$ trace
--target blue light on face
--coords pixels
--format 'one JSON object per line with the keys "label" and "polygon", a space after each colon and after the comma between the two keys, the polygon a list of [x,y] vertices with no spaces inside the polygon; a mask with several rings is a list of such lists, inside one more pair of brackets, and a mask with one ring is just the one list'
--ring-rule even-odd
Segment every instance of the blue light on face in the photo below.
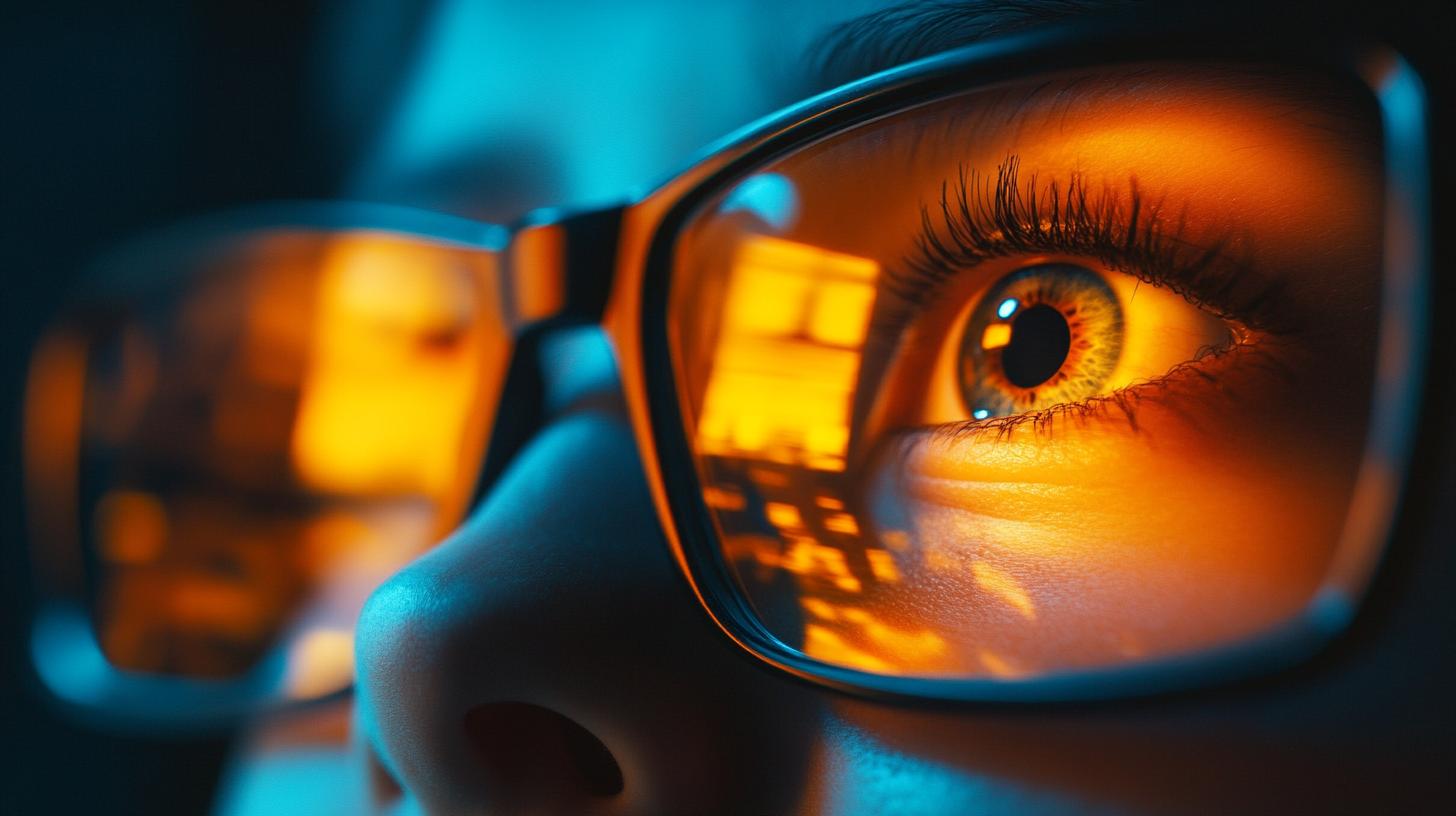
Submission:
{"label": "blue light on face", "polygon": [[977,420],[982,420],[988,418],[991,412],[987,409],[981,408],[973,411],[972,414],[973,418]]}
{"label": "blue light on face", "polygon": [[1002,320],[1007,319],[1016,311],[1019,306],[1019,301],[1015,298],[1007,298],[1000,303],[997,308],[997,314]]}

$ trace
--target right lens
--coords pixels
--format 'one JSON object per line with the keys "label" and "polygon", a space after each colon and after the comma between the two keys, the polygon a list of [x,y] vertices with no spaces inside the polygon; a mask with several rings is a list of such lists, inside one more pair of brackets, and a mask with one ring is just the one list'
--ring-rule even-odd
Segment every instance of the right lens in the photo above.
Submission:
{"label": "right lens", "polygon": [[283,694],[306,698],[345,687],[352,679],[352,623],[368,591],[457,523],[472,488],[509,348],[493,251],[382,230],[247,229],[150,247],[101,270],[99,289],[43,340],[35,355],[28,398],[27,466],[39,566],[53,591],[76,600],[88,615],[96,643],[109,664],[126,672],[217,679],[245,675],[269,655],[281,651]]}
{"label": "right lens", "polygon": [[1334,580],[1341,545],[1371,564],[1379,538],[1341,539],[1364,457],[1379,365],[1394,366],[1384,385],[1403,390],[1406,360],[1380,360],[1385,184],[1379,104],[1360,81],[1271,66],[1172,62],[1040,76],[908,106],[800,146],[729,182],[685,223],[676,244],[668,317],[677,394],[721,560],[764,637],[819,665],[896,677],[1014,682],[1163,662],[1247,645],[1297,622],[1331,597],[1343,604],[1362,588]]}

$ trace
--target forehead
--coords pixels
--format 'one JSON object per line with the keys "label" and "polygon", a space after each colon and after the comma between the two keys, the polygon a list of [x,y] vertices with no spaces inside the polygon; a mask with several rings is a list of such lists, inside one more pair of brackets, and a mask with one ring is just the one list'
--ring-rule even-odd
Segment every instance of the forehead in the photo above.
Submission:
{"label": "forehead", "polygon": [[748,0],[731,3],[685,3],[666,0],[573,1],[541,4],[498,0],[440,0],[419,26],[394,99],[354,174],[349,195],[461,212],[481,219],[508,220],[538,206],[589,206],[662,180],[712,139],[817,90],[806,64],[805,52],[834,25],[890,4],[881,0]]}

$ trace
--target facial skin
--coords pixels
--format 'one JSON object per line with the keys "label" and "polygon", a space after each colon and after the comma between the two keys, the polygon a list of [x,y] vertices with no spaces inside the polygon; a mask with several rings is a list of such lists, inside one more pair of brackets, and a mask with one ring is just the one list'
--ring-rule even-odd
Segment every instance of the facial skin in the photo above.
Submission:
{"label": "facial skin", "polygon": [[[791,416],[766,415],[760,404],[819,406],[833,399],[807,362],[776,369],[771,359],[863,359],[852,401],[871,405],[863,421],[851,423],[847,466],[819,486],[845,514],[825,520],[861,533],[856,541],[815,525],[818,508],[800,506],[767,537],[752,500],[718,513],[728,548],[756,605],[802,607],[770,629],[815,658],[880,672],[1007,678],[1141,661],[1237,642],[1296,617],[1323,580],[1359,462],[1372,372],[1379,259],[1380,160],[1367,99],[1289,71],[1145,65],[1024,81],[964,95],[815,144],[757,171],[792,184],[798,200],[796,221],[776,227],[730,210],[694,221],[679,252],[684,380],[708,380],[697,427],[712,455],[705,479],[720,492],[794,506],[793,491],[757,482],[753,471],[797,456],[782,439]],[[997,412],[974,426],[957,377],[967,313],[997,280],[1051,264],[1074,267],[1107,284],[1120,316],[1114,329],[1083,323],[1070,343],[1116,360],[1102,378],[1077,377],[1079,358],[1061,361],[1074,379],[1014,389],[989,357],[972,385]],[[1087,251],[1055,236],[986,259],[959,261],[919,250],[924,205],[941,242],[964,217],[939,212],[942,194],[986,209],[991,189],[1013,191],[1017,201],[1084,184],[1102,218],[1124,225],[1135,184],[1143,231],[1166,230],[1149,255],[1229,244],[1204,269],[1211,280],[1237,282],[1216,304],[1176,261],[1165,279],[1137,280],[1156,263]],[[792,302],[793,286],[811,286],[810,303],[851,286],[873,298],[863,343],[842,351],[824,317],[808,329],[827,338],[816,347],[802,340],[788,310],[780,333],[772,303]],[[817,283],[788,271],[814,267],[816,256],[866,271],[865,283]],[[945,277],[913,302],[895,287],[919,284],[925,267]],[[1086,316],[1100,299],[1073,289],[1059,308]],[[1029,298],[1066,274],[1037,272],[1021,294]],[[795,485],[815,481],[813,463],[778,473]],[[860,555],[879,569],[852,569]]]}
{"label": "facial skin", "polygon": [[[1305,672],[1209,693],[1113,704],[1015,709],[979,707],[940,709],[868,702],[803,684],[757,663],[712,626],[672,561],[648,494],[609,349],[601,332],[587,328],[548,341],[540,362],[552,412],[482,505],[456,534],[381,586],[358,624],[355,762],[372,773],[374,805],[381,810],[440,813],[899,813],[1268,812],[1397,809],[1444,794],[1440,728],[1409,726],[1451,675],[1451,660],[1407,633],[1363,638],[1358,657],[1342,652]],[[599,763],[582,759],[566,729],[542,709],[564,717],[599,740],[621,769],[622,792],[600,796]],[[788,63],[809,37],[779,37],[765,24],[737,32],[781,44]],[[807,4],[792,15],[811,32],[841,18]],[[1433,607],[1409,606],[1385,613],[1385,621],[1408,623]],[[1405,588],[1413,599],[1435,602],[1429,582]],[[926,467],[960,468],[949,454]],[[770,89],[759,102],[786,102]]]}
{"label": "facial skin", "polygon": [[[725,407],[730,391],[752,389],[776,356],[838,353],[774,333],[772,309],[776,259],[792,252],[832,251],[839,265],[868,264],[869,330],[853,400],[873,405],[853,430],[842,486],[823,484],[850,516],[836,525],[872,529],[853,542],[789,513],[781,537],[764,536],[752,505],[718,513],[739,573],[758,604],[781,610],[793,586],[803,608],[774,633],[820,659],[871,670],[966,676],[1018,676],[1147,660],[1225,644],[1290,620],[1319,588],[1361,454],[1376,327],[1369,309],[1379,276],[1379,167],[1376,139],[1360,132],[1375,114],[1355,104],[1307,102],[1291,116],[1289,99],[1362,99],[1293,73],[1141,65],[1037,79],[967,94],[818,143],[761,169],[797,189],[799,217],[777,228],[727,210],[689,225],[678,263],[687,288],[675,315],[683,330],[683,379],[708,381],[698,430],[721,456],[748,464],[795,458],[791,451],[762,448],[763,402],[822,404],[832,398],[790,391],[825,364],[796,363],[774,387]],[[997,411],[976,425],[962,399],[958,363],[967,311],[1009,272],[1034,272],[1024,297],[1065,276],[1034,271],[1050,263],[1082,269],[1119,303],[1117,328],[1077,328],[1076,347],[1115,358],[1104,377],[1012,389],[990,357],[972,385]],[[1124,224],[1132,185],[1145,214],[1143,229],[1176,232],[1149,255],[1229,243],[1209,276],[1240,283],[1214,304],[1176,263],[1168,277],[1137,281],[1154,263],[1103,258],[1054,237],[989,258],[958,261],[918,250],[925,204],[940,241],[965,216],[941,216],[942,184],[984,209],[993,183],[1021,200],[1080,183],[1109,222]],[[719,492],[791,497],[710,459],[724,470]],[[946,277],[912,303],[894,287],[926,268]],[[1099,299],[1075,290],[1061,308],[1085,314]],[[864,555],[878,570],[844,568],[840,551]],[[756,363],[736,363],[765,342],[777,344]],[[720,313],[723,325],[714,341],[695,341]],[[714,280],[728,277],[728,305],[719,310]],[[1085,364],[1070,356],[1060,368],[1074,374]],[[827,294],[851,284],[811,284]],[[1017,404],[993,402],[1010,387]]]}

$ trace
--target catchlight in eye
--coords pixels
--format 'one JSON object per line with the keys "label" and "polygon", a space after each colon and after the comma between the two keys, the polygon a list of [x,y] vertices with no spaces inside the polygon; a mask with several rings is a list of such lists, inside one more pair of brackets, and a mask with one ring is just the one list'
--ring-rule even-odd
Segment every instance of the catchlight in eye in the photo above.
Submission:
{"label": "catchlight in eye", "polygon": [[1065,402],[1074,402],[1096,393],[1117,366],[1122,350],[1124,328],[1122,310],[1112,289],[1096,272],[1069,264],[1046,264],[1016,270],[995,283],[970,313],[960,342],[959,385],[968,411],[977,419],[1013,414]]}

